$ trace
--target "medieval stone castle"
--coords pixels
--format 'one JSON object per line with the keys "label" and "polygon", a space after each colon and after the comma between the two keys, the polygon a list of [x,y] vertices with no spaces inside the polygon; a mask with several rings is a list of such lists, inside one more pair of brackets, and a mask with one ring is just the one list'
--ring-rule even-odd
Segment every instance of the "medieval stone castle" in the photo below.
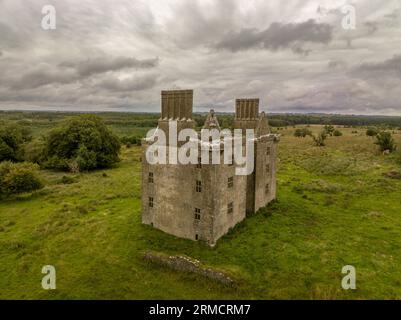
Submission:
{"label": "medieval stone castle", "polygon": [[[213,247],[217,240],[249,215],[254,213],[276,198],[276,167],[278,136],[270,133],[268,121],[264,112],[259,113],[259,99],[236,99],[234,129],[253,129],[255,133],[254,146],[254,171],[248,175],[235,175],[235,164],[205,164],[201,163],[184,165],[180,164],[149,164],[145,155],[150,143],[144,138],[142,146],[142,222],[175,236],[195,240],[203,240]],[[195,128],[195,123],[192,118],[193,102],[193,90],[161,91],[161,117],[158,122],[158,129],[163,130],[168,135],[169,121],[173,120],[177,122],[177,129]],[[220,130],[219,121],[212,110],[205,121],[204,128]],[[221,152],[225,146],[221,144]]]}

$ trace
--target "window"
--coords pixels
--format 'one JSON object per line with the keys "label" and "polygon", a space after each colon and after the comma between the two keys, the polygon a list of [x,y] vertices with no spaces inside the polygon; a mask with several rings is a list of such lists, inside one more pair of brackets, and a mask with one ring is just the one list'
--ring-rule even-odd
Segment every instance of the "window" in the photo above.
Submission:
{"label": "window", "polygon": [[268,164],[270,163],[266,164],[266,172],[268,172],[269,174],[270,170],[270,164]]}
{"label": "window", "polygon": [[227,207],[227,212],[228,214],[232,214],[233,212],[233,206],[234,208],[233,202],[230,202]]}
{"label": "window", "polygon": [[232,188],[234,183],[234,178],[233,177],[229,177],[228,179],[228,183],[227,184],[228,188]]}
{"label": "window", "polygon": [[149,172],[148,179],[148,183],[154,183],[154,176],[153,172]]}
{"label": "window", "polygon": [[195,240],[198,240],[199,238],[197,233],[195,236]]}
{"label": "window", "polygon": [[265,194],[268,194],[270,190],[269,189],[269,184],[266,184],[265,189]]}
{"label": "window", "polygon": [[153,208],[154,206],[154,198],[153,197],[149,197],[149,207]]}
{"label": "window", "polygon": [[201,181],[197,180],[196,183],[196,192],[202,192],[202,185]]}
{"label": "window", "polygon": [[198,157],[198,162],[196,167],[198,168],[202,168],[201,157]]}
{"label": "window", "polygon": [[201,218],[201,214],[200,216],[201,212],[201,209],[197,208],[195,208],[195,220],[200,220]]}
{"label": "window", "polygon": [[270,155],[270,150],[271,152],[269,145],[266,150],[266,155]]}

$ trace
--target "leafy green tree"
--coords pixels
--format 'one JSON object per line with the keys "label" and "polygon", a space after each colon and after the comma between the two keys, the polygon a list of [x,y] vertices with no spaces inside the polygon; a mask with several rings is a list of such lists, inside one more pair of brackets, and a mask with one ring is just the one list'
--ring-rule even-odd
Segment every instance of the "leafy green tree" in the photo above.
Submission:
{"label": "leafy green tree", "polygon": [[30,132],[25,128],[19,126],[15,124],[10,124],[6,125],[2,124],[0,127],[0,161],[13,161],[15,162],[23,160],[23,144],[31,140]]}
{"label": "leafy green tree", "polygon": [[385,151],[392,152],[396,150],[396,145],[394,140],[390,132],[386,132],[385,131],[378,133],[376,136],[376,140],[375,144],[379,145],[381,151]]}
{"label": "leafy green tree", "polygon": [[117,136],[113,134],[98,116],[92,115],[81,115],[68,120],[50,132],[46,139],[44,151],[45,156],[44,167],[65,170],[79,171],[82,170],[90,170],[109,167],[119,161],[120,141]]}
{"label": "leafy green tree", "polygon": [[7,195],[31,191],[39,189],[43,187],[43,183],[39,176],[39,167],[38,165],[26,162],[20,163],[14,163],[9,161],[5,161],[0,164],[0,197]]}
{"label": "leafy green tree", "polygon": [[81,145],[77,153],[76,161],[80,170],[92,170],[97,168],[97,157],[95,152],[93,151],[88,150],[86,146],[85,145]]}
{"label": "leafy green tree", "polygon": [[24,148],[24,159],[25,161],[39,164],[43,162],[44,154],[45,142],[41,139],[35,139],[25,145]]}

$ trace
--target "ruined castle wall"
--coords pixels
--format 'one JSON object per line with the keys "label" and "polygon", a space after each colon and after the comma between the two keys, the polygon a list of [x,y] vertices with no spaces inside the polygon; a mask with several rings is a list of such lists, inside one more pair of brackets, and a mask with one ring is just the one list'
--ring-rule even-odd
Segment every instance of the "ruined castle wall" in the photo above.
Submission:
{"label": "ruined castle wall", "polygon": [[[211,184],[211,172],[203,165],[201,169],[194,165],[173,165],[169,164],[163,165],[149,165],[146,160],[143,160],[142,187],[142,222],[175,236],[195,240],[202,240],[209,241],[212,237],[212,224],[211,213],[213,209],[213,197],[209,192],[213,187]],[[201,181],[202,192],[196,192],[196,180]],[[201,219],[195,219],[195,208],[201,209],[200,213]],[[149,183],[149,172],[153,173],[153,183]],[[149,197],[153,197],[153,207],[149,207]],[[144,153],[142,159],[146,158]]]}
{"label": "ruined castle wall", "polygon": [[258,140],[255,145],[255,183],[254,212],[258,211],[260,208],[265,206],[276,197],[276,179],[275,175],[277,151],[277,145],[270,137],[269,139],[264,137]]}
{"label": "ruined castle wall", "polygon": [[[238,223],[246,217],[246,176],[235,176],[235,166],[225,165],[209,165],[203,164],[200,168],[195,165],[149,165],[145,158],[146,146],[143,146],[142,165],[142,223],[150,225],[165,232],[176,236],[193,240],[203,240],[212,245]],[[202,192],[196,192],[196,181],[201,181]],[[195,219],[195,208],[200,209],[200,219]],[[149,183],[149,172],[153,173],[153,183]],[[228,179],[233,177],[233,186],[229,188]],[[149,207],[149,197],[153,197],[153,207]],[[229,212],[229,203],[233,203],[233,211]],[[220,160],[223,162],[223,155]]]}
{"label": "ruined castle wall", "polygon": [[[213,180],[215,188],[214,205],[215,209],[214,212],[213,239],[216,241],[225,234],[238,223],[242,221],[246,216],[246,176],[235,175],[235,166],[225,165],[217,165],[215,167]],[[229,188],[228,180],[231,176],[233,179],[233,186]],[[228,205],[233,202],[233,212],[228,212]]]}

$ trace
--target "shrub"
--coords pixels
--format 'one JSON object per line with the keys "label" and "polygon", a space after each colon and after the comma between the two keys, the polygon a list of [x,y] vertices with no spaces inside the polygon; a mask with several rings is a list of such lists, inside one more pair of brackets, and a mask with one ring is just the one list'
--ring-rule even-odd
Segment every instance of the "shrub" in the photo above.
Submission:
{"label": "shrub", "polygon": [[135,145],[140,146],[141,144],[141,137],[135,136],[122,136],[120,139],[121,143],[125,144],[128,147],[132,145]]}
{"label": "shrub", "polygon": [[326,131],[324,130],[317,135],[318,136],[312,135],[312,137],[315,143],[315,145],[321,147],[321,146],[325,146],[325,141],[327,137]]}
{"label": "shrub", "polygon": [[337,130],[336,129],[333,133],[333,137],[334,136],[338,137],[343,135],[343,133],[341,131]]}
{"label": "shrub", "polygon": [[64,170],[70,170],[76,172],[82,170],[92,170],[98,168],[107,168],[119,161],[120,142],[118,138],[110,131],[99,117],[92,115],[82,115],[70,119],[49,133],[46,139],[44,151],[45,159],[43,167]]}
{"label": "shrub", "polygon": [[13,163],[9,161],[5,161],[0,164],[0,196],[14,194],[36,190],[42,188],[43,184],[39,176],[38,170],[39,166],[38,165],[26,162],[20,163]]}
{"label": "shrub", "polygon": [[371,136],[372,137],[377,135],[378,133],[377,129],[373,128],[368,128],[366,132],[367,137],[368,136]]}
{"label": "shrub", "polygon": [[75,178],[67,176],[64,175],[59,181],[58,183],[63,184],[71,184],[77,182]]}
{"label": "shrub", "polygon": [[23,161],[23,150],[22,146],[25,142],[30,141],[31,137],[29,131],[14,124],[9,125],[1,125],[0,130],[0,161]]}
{"label": "shrub", "polygon": [[332,136],[334,134],[335,128],[331,125],[325,125],[324,127],[324,131],[326,135],[328,135]]}
{"label": "shrub", "polygon": [[392,152],[396,150],[396,146],[393,138],[390,132],[385,132],[385,131],[377,134],[375,144],[379,145],[381,151],[387,151]]}
{"label": "shrub", "polygon": [[312,134],[312,133],[309,129],[305,128],[299,128],[295,130],[294,135],[296,137],[305,137],[309,135],[310,137]]}

